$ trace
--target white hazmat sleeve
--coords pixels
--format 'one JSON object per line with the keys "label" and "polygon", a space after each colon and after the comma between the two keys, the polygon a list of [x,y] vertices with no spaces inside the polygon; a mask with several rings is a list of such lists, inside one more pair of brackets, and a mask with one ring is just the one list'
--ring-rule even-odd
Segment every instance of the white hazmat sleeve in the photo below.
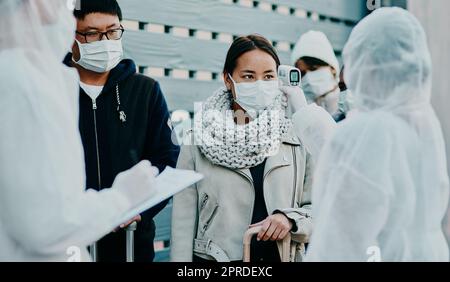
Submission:
{"label": "white hazmat sleeve", "polygon": [[327,111],[315,104],[311,104],[301,108],[292,116],[295,132],[307,149],[311,154],[314,161],[316,164],[323,146],[333,133],[337,126],[336,123]]}

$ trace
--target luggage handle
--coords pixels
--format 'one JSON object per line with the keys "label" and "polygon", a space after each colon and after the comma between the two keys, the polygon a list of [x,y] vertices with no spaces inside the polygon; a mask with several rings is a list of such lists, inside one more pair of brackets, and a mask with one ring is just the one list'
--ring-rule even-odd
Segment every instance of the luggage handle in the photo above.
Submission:
{"label": "luggage handle", "polygon": [[137,224],[138,223],[134,222],[125,228],[126,234],[126,262],[134,262],[134,233],[137,229]]}
{"label": "luggage handle", "polygon": [[[125,228],[126,236],[126,262],[134,262],[134,233],[137,229],[137,224],[135,221]],[[93,243],[90,247],[90,253],[92,262],[98,262],[98,254],[97,243]]]}
{"label": "luggage handle", "polygon": [[89,247],[89,249],[92,263],[93,262],[97,262],[98,260],[98,253],[97,244],[96,242],[92,244]]}
{"label": "luggage handle", "polygon": [[[262,230],[262,226],[257,226],[249,229],[245,232],[243,240],[243,262],[250,262],[250,250],[252,238],[256,235]],[[290,262],[291,240],[291,235],[289,232],[286,237],[282,240],[282,248],[281,261],[284,262]]]}

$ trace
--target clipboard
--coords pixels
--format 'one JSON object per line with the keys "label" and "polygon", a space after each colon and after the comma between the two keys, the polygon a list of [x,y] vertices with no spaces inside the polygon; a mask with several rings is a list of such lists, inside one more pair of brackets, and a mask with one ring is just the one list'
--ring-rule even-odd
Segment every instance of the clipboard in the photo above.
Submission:
{"label": "clipboard", "polygon": [[149,209],[166,200],[192,185],[198,182],[205,177],[201,174],[190,170],[186,170],[174,169],[168,166],[162,173],[157,176],[154,184],[156,191],[155,195],[150,199],[148,200],[124,214],[118,222],[117,226],[129,220],[137,215],[142,213]]}

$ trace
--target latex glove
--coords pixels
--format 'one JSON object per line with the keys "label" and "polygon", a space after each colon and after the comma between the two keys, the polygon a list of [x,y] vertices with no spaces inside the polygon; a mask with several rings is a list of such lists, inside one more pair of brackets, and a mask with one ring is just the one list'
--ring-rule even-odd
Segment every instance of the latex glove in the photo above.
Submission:
{"label": "latex glove", "polygon": [[307,102],[305,95],[303,91],[300,87],[294,86],[283,86],[279,88],[284,94],[285,95],[284,100],[285,102],[287,98],[287,106],[290,111],[292,115],[298,111],[300,109],[308,105]]}
{"label": "latex glove", "polygon": [[133,207],[134,207],[146,201],[155,196],[156,192],[153,184],[159,172],[157,168],[152,166],[149,161],[142,161],[131,169],[121,173],[117,175],[111,189],[117,189],[121,194],[125,196]]}
{"label": "latex glove", "polygon": [[120,226],[113,230],[113,232],[117,232],[121,229],[124,229],[131,225],[131,224],[135,222],[138,223],[142,221],[142,219],[141,215],[138,215],[136,216],[125,223],[121,224]]}

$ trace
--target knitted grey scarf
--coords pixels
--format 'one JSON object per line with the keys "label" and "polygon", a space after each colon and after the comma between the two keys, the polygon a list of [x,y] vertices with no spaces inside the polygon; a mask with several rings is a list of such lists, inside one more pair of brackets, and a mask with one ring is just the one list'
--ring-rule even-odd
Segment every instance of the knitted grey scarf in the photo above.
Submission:
{"label": "knitted grey scarf", "polygon": [[232,110],[232,94],[228,92],[225,88],[219,88],[202,106],[201,111],[197,112],[194,119],[194,136],[195,144],[199,146],[200,150],[204,156],[214,164],[233,169],[237,169],[250,168],[261,164],[266,158],[277,154],[280,147],[282,138],[288,133],[292,126],[292,122],[285,117],[285,111],[281,102],[281,95],[275,100],[274,104],[270,106],[260,114],[258,118],[245,125],[237,125],[234,120],[234,113]]}

